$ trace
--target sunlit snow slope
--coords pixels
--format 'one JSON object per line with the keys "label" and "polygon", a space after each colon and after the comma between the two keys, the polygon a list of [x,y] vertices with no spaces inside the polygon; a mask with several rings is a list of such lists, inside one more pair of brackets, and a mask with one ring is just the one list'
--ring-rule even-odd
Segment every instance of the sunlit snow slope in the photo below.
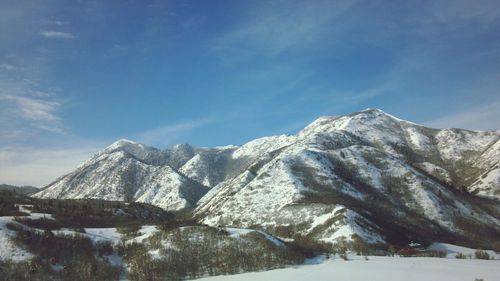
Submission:
{"label": "sunlit snow slope", "polygon": [[94,198],[143,202],[153,204],[169,210],[196,207],[195,214],[199,220],[207,224],[246,227],[258,226],[286,239],[298,234],[322,241],[330,241],[355,234],[369,242],[400,241],[411,239],[479,244],[483,241],[491,241],[500,236],[500,167],[500,133],[450,129],[432,129],[399,119],[378,109],[369,109],[344,116],[319,118],[297,134],[260,138],[243,145],[209,148],[196,148],[183,144],[163,151],[125,140],[120,140],[82,164],[74,171],[58,179],[35,196],[46,198]]}

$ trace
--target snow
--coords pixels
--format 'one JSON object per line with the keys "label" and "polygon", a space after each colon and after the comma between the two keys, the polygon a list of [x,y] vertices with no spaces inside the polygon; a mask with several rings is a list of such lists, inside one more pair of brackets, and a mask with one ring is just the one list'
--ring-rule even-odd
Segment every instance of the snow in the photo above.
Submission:
{"label": "snow", "polygon": [[15,236],[15,231],[8,230],[6,224],[12,222],[13,222],[14,217],[9,216],[0,217],[0,260],[11,260],[16,262],[25,260],[30,259],[33,255],[15,244],[11,239]]}
{"label": "snow", "polygon": [[299,137],[304,138],[321,133],[332,133],[342,131],[352,133],[370,142],[375,143],[387,144],[388,143],[403,143],[403,135],[402,130],[398,124],[403,121],[380,110],[374,109],[369,109],[363,111],[340,117],[321,117],[309,125],[299,133]]}
{"label": "snow", "polygon": [[144,148],[145,146],[143,145],[127,139],[120,139],[118,140],[109,146],[108,145],[107,150],[113,150],[129,146],[133,147],[136,146],[140,148]]}
{"label": "snow", "polygon": [[[291,157],[286,157],[282,158],[276,158],[264,165],[260,170],[259,176],[253,177],[251,172],[245,173],[241,175],[233,181],[229,181],[227,186],[217,186],[216,189],[220,188],[216,194],[211,193],[213,197],[197,210],[207,210],[217,208],[225,213],[230,221],[223,221],[227,218],[214,217],[215,213],[211,212],[203,219],[203,222],[210,225],[236,225],[244,227],[257,223],[264,223],[272,220],[275,214],[284,206],[291,203],[298,198],[303,187],[300,180],[292,173],[290,165]],[[244,217],[240,224],[232,223],[238,216]],[[218,201],[229,195],[233,199],[229,201]],[[272,205],[268,204],[272,201]]]}
{"label": "snow", "polygon": [[111,265],[116,266],[123,266],[124,264],[123,257],[117,254],[118,253],[114,253],[111,255],[106,256],[107,260],[109,261]]}
{"label": "snow", "polygon": [[35,213],[31,211],[30,207],[32,207],[32,205],[18,205],[20,211],[26,213],[27,213],[30,215],[26,217],[28,217],[31,219],[38,219],[42,218],[55,220],[54,219],[54,218],[51,214],[43,213]]}
{"label": "snow", "polygon": [[[19,224],[13,219],[16,217],[10,216],[0,216],[0,260],[5,260],[9,259],[16,262],[26,260],[32,258],[33,256],[32,254],[15,244],[12,239],[16,234],[16,232],[8,229],[6,225],[9,223]],[[44,218],[53,219],[52,215],[48,214],[40,213],[32,213],[29,207],[32,207],[32,205],[18,205],[20,211],[24,212],[30,215],[24,217],[35,219]]]}
{"label": "snow", "polygon": [[[455,258],[456,254],[461,253],[467,256],[475,257],[474,256],[474,255],[477,250],[475,249],[459,246],[450,244],[442,243],[432,243],[428,248],[429,250],[442,251],[447,253],[447,257],[450,258]],[[498,254],[491,250],[487,250],[484,252],[487,252],[490,256],[495,257],[496,260],[500,259],[500,254]]]}
{"label": "snow", "polygon": [[242,235],[245,235],[254,231],[255,230],[250,229],[246,229],[236,228],[226,227],[228,228],[224,228],[228,233],[230,237],[237,238]]}
{"label": "snow", "polygon": [[[321,117],[303,130],[296,136],[294,141],[285,147],[279,140],[266,138],[256,140],[241,147],[238,152],[247,155],[256,155],[263,151],[267,153],[276,148],[281,147],[280,151],[258,169],[249,169],[238,176],[229,179],[216,186],[201,199],[195,212],[202,217],[203,222],[212,225],[233,225],[243,227],[258,224],[267,226],[308,224],[300,232],[304,234],[310,233],[319,224],[324,224],[331,216],[324,212],[316,212],[317,218],[310,218],[313,207],[309,206],[302,208],[303,213],[293,218],[285,212],[291,212],[289,206],[297,203],[305,192],[317,192],[315,186],[333,189],[360,201],[366,200],[366,192],[335,174],[335,169],[332,157],[343,163],[349,163],[360,177],[367,182],[367,186],[377,193],[388,194],[382,180],[383,176],[404,178],[405,184],[401,186],[408,195],[403,202],[408,208],[433,221],[453,231],[462,231],[455,226],[456,215],[449,207],[463,207],[470,210],[471,205],[457,198],[438,183],[412,166],[416,165],[439,178],[446,181],[451,181],[450,173],[441,167],[442,163],[433,160],[440,148],[435,145],[431,130],[425,131],[424,127],[404,121],[378,110],[367,110],[362,112],[340,117]],[[341,236],[350,237],[354,232],[366,240],[375,242],[382,241],[380,229],[375,225],[367,231],[356,223],[354,218],[362,217],[351,211],[343,222],[330,226],[315,235],[319,240],[331,242]],[[404,156],[394,151],[392,143],[403,145],[430,155],[426,163],[409,163]],[[466,147],[481,152],[494,138],[491,134],[464,131],[465,138],[474,144]],[[457,140],[440,138],[437,141],[442,147],[460,145],[461,138],[456,136]],[[475,214],[478,220],[490,225],[495,220],[486,213]],[[488,156],[490,162],[499,157],[489,149]],[[388,200],[398,201],[393,194]],[[447,197],[448,201],[444,202],[441,196]],[[485,136],[487,141],[477,140]],[[395,209],[403,217],[405,213]],[[490,176],[497,180],[493,171]],[[276,146],[271,145],[271,141],[276,141]]]}
{"label": "snow", "polygon": [[436,165],[429,162],[421,162],[423,163],[419,163],[419,166],[428,173],[438,178],[447,182],[451,182],[451,177],[448,171]]}
{"label": "snow", "polygon": [[[93,242],[108,241],[114,244],[119,244],[124,236],[114,228],[86,228],[84,233],[79,232],[69,229],[64,228],[60,230],[53,231],[55,235],[59,234],[74,235],[81,235],[87,237],[93,241]],[[158,231],[155,225],[142,225],[139,231],[139,236],[133,238],[127,241],[128,243],[133,242],[141,243],[152,235]]]}
{"label": "snow", "polygon": [[[127,187],[132,187],[134,201],[149,203],[171,211],[192,206],[202,222],[211,225],[229,225],[237,227],[249,227],[255,224],[272,228],[276,226],[300,226],[300,234],[313,233],[317,239],[332,239],[353,234],[366,234],[368,239],[384,232],[368,220],[363,221],[371,226],[368,233],[352,218],[363,219],[361,215],[351,212],[338,224],[325,226],[328,232],[316,226],[326,224],[335,205],[328,203],[328,210],[315,206],[308,195],[314,194],[313,198],[331,195],[346,197],[360,203],[367,202],[374,191],[392,205],[403,204],[409,208],[393,208],[402,220],[408,211],[453,230],[462,231],[456,224],[458,215],[468,216],[474,208],[474,219],[489,226],[498,224],[498,219],[449,192],[428,174],[449,182],[462,174],[458,167],[469,164],[480,173],[491,171],[469,188],[481,195],[494,195],[499,189],[500,169],[493,170],[492,165],[500,161],[500,136],[498,132],[476,132],[456,129],[434,130],[405,121],[377,109],[367,109],[359,112],[343,116],[321,117],[302,130],[299,134],[265,137],[251,141],[240,147],[193,148],[188,145],[180,145],[168,150],[153,149],[127,140],[121,140],[93,157],[73,172],[63,177],[36,196],[58,198],[97,198],[111,200],[123,200]],[[362,181],[361,186],[336,170],[335,165],[340,161],[347,164]],[[405,179],[396,194],[383,184],[386,176]],[[403,152],[396,153],[394,143],[406,150],[415,152],[422,163],[417,163]],[[467,182],[473,182],[476,175],[471,175]],[[195,187],[191,185],[195,181],[202,184]],[[462,213],[453,213],[455,208]],[[349,209],[351,203],[345,203]]]}
{"label": "snow", "polygon": [[337,206],[332,212],[328,213],[315,217],[310,227],[307,231],[308,232],[310,232],[315,228],[322,225],[327,222],[327,220],[335,216],[338,210],[339,211],[341,210],[345,207],[341,206]]}
{"label": "snow", "polygon": [[448,160],[460,160],[466,151],[479,151],[481,152],[498,141],[500,137],[497,133],[491,132],[478,132],[454,129],[446,129],[438,131],[440,132],[436,135],[437,145],[442,158]]}
{"label": "snow", "polygon": [[118,244],[121,240],[121,235],[116,228],[84,228],[85,232],[79,232],[72,229],[64,228],[59,230],[51,231],[56,235],[80,235],[88,238],[94,242],[94,243],[99,242],[110,242],[113,244]]}
{"label": "snow", "polygon": [[241,235],[245,235],[252,232],[257,232],[261,234],[268,240],[272,242],[277,246],[283,246],[284,244],[283,242],[276,238],[262,231],[250,229],[235,228],[227,227],[223,228],[228,232],[230,237],[237,238]]}
{"label": "snow", "polygon": [[281,135],[279,136],[265,137],[257,139],[247,143],[239,148],[233,153],[232,158],[238,158],[249,157],[254,158],[259,156],[276,150],[289,145],[297,139],[293,136]]}
{"label": "snow", "polygon": [[208,277],[202,280],[210,280],[219,281],[229,280],[233,281],[260,280],[280,281],[301,280],[328,281],[334,280],[345,281],[402,281],[442,280],[465,281],[473,281],[477,278],[482,278],[486,281],[498,280],[500,273],[500,261],[450,259],[442,258],[412,258],[390,257],[371,257],[366,261],[363,257],[351,256],[349,262],[338,258],[332,259],[317,259],[310,261],[310,264],[267,271],[247,273],[235,275]]}
{"label": "snow", "polygon": [[409,140],[412,145],[416,148],[420,150],[426,150],[430,148],[431,146],[431,142],[427,136],[418,131],[418,127],[416,126],[411,126],[406,129],[406,132]]}
{"label": "snow", "polygon": [[471,192],[478,193],[476,194],[485,197],[496,198],[500,199],[500,164],[496,164],[494,168],[480,176],[478,180],[471,185],[468,189]]}
{"label": "snow", "polygon": [[[77,199],[88,198],[123,201],[128,196],[133,196],[133,201],[153,204],[167,210],[178,210],[192,205],[190,194],[200,194],[204,192],[201,185],[197,186],[193,184],[168,165],[160,165],[148,164],[131,156],[122,150],[112,150],[111,152],[102,154],[96,159],[91,159],[71,173],[53,183],[47,188],[37,193],[33,197],[44,198]],[[128,191],[126,186],[131,186]]]}
{"label": "snow", "polygon": [[143,225],[139,231],[140,235],[132,239],[132,241],[136,242],[141,243],[146,239],[153,235],[154,234],[159,231],[155,225]]}
{"label": "snow", "polygon": [[[350,241],[352,235],[356,234],[364,241],[368,243],[381,243],[385,241],[379,234],[372,231],[367,227],[362,227],[355,221],[364,221],[368,225],[369,225],[368,221],[354,211],[348,209],[342,208],[336,208],[338,211],[343,212],[343,218],[332,225],[325,230],[325,234],[322,235],[320,239],[321,241],[334,243],[340,238],[344,238]],[[331,212],[336,215],[339,212]],[[330,233],[333,231],[333,234]]]}
{"label": "snow", "polygon": [[121,239],[121,234],[118,232],[116,228],[85,228],[86,235],[94,241],[96,242],[99,241],[109,241],[113,243],[118,243]]}

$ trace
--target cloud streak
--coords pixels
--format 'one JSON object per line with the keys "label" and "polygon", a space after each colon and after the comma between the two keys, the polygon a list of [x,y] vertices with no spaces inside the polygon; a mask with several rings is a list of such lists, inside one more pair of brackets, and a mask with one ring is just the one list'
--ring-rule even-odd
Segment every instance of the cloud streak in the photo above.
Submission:
{"label": "cloud streak", "polygon": [[65,149],[46,149],[27,147],[5,148],[0,148],[0,182],[5,183],[19,185],[32,185],[40,187],[48,184],[60,176],[68,172],[82,162],[98,151],[99,147],[95,146],[83,147],[77,147]]}
{"label": "cloud streak", "polygon": [[336,18],[344,15],[346,11],[356,3],[356,1],[350,1],[339,3],[335,3],[331,1],[320,1],[310,5],[304,5],[300,1],[295,3],[289,2],[279,5],[276,2],[265,7],[257,7],[249,11],[247,17],[238,25],[214,40],[213,44],[213,48],[221,57],[234,56],[241,56],[246,57],[256,55],[260,55],[275,56],[292,49],[301,49],[321,39],[326,33],[330,31]]}
{"label": "cloud streak", "polygon": [[4,112],[0,113],[2,123],[8,123],[13,122],[11,117],[8,116],[12,113],[21,118],[29,122],[32,126],[42,130],[61,134],[65,131],[62,129],[61,120],[57,113],[62,103],[52,100],[24,96],[10,95],[3,95],[0,95],[0,99],[10,104],[10,109]]}
{"label": "cloud streak", "polygon": [[46,25],[61,26],[67,25],[70,23],[66,21],[54,20],[42,20],[41,23],[42,25]]}
{"label": "cloud streak", "polygon": [[73,39],[77,37],[67,32],[56,31],[48,30],[41,30],[40,33],[43,37],[51,39]]}
{"label": "cloud streak", "polygon": [[492,102],[494,103],[485,104],[474,107],[469,110],[444,116],[427,122],[427,125],[439,128],[464,128],[474,130],[500,130],[500,125],[498,121],[500,118],[500,102]]}
{"label": "cloud streak", "polygon": [[24,69],[24,68],[16,66],[10,64],[2,63],[4,64],[0,64],[0,69],[8,71],[20,71]]}
{"label": "cloud streak", "polygon": [[213,122],[213,120],[206,118],[195,120],[180,123],[176,124],[167,125],[155,128],[145,131],[141,133],[137,136],[138,141],[150,145],[154,145],[158,146],[163,145],[172,145],[176,141],[180,139],[186,135],[193,130],[207,124]]}
{"label": "cloud streak", "polygon": [[29,120],[46,122],[45,121],[51,122],[61,120],[55,114],[55,112],[61,104],[57,102],[43,100],[32,98],[6,95],[0,98],[13,101],[17,104],[19,109],[18,114],[22,117]]}

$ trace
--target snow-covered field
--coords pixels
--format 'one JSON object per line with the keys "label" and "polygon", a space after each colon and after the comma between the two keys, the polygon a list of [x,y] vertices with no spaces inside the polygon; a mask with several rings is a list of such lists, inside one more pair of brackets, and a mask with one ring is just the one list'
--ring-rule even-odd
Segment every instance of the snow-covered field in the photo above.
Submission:
{"label": "snow-covered field", "polygon": [[[9,223],[20,224],[11,216],[0,217],[0,260],[7,260],[20,261],[29,259],[33,257],[33,255],[14,243],[12,239],[15,235],[15,231],[9,230],[6,225]],[[55,235],[67,234],[65,235],[72,235],[76,234],[86,236],[94,242],[108,241],[114,244],[120,243],[122,236],[115,228],[84,228],[85,232],[83,233],[70,229],[63,229],[52,231]],[[153,225],[145,225],[140,228],[138,237],[130,239],[130,242],[141,242],[159,230]],[[27,213],[26,218],[37,219],[43,218],[54,219],[51,214],[37,213],[31,211],[28,205],[20,205],[20,211]]]}
{"label": "snow-covered field", "polygon": [[[477,249],[473,249],[455,245],[443,243],[434,243],[427,249],[432,250],[446,252],[447,254],[447,258],[455,258],[455,256],[459,253],[460,253],[469,257],[470,256],[474,257],[476,250]],[[500,254],[498,254],[491,250],[488,250],[484,252],[486,252],[492,257],[496,260],[500,260]]]}
{"label": "snow-covered field", "polygon": [[9,259],[15,261],[21,261],[27,259],[32,258],[32,254],[17,246],[14,243],[11,239],[15,234],[15,232],[10,230],[6,227],[7,223],[12,222],[13,218],[14,217],[6,216],[4,217],[0,217],[0,260],[5,260]]}
{"label": "snow-covered field", "polygon": [[339,281],[402,281],[433,281],[438,280],[449,281],[474,281],[477,277],[487,281],[500,281],[500,260],[492,260],[457,259],[445,258],[412,258],[390,257],[370,257],[366,261],[364,257],[352,256],[348,262],[338,258],[326,260],[317,260],[312,264],[261,272],[256,272],[234,275],[203,278],[208,281],[237,281],[256,280],[289,281],[293,280],[326,281],[334,280]]}
{"label": "snow-covered field", "polygon": [[[22,248],[14,244],[11,238],[15,236],[15,231],[10,230],[6,227],[8,223],[16,223],[13,216],[4,216],[0,218],[0,260],[5,260],[20,261],[32,258],[34,256]],[[28,213],[30,218],[34,219],[38,219],[43,217],[51,219],[53,215],[47,214],[37,213],[33,213],[24,205],[20,205],[20,211]]]}

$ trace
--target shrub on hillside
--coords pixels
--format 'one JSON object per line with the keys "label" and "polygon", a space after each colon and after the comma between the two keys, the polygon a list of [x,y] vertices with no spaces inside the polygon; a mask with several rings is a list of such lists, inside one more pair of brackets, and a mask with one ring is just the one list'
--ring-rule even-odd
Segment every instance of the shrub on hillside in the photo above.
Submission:
{"label": "shrub on hillside", "polygon": [[114,251],[112,243],[109,241],[99,241],[95,243],[95,245],[98,255],[102,257],[103,256],[108,256],[114,253],[112,252]]}
{"label": "shrub on hillside", "polygon": [[56,220],[44,217],[36,219],[27,218],[23,217],[15,217],[15,219],[14,220],[20,223],[29,227],[41,229],[46,230],[58,230],[62,227],[60,223]]}
{"label": "shrub on hillside", "polygon": [[139,232],[141,225],[137,223],[131,223],[127,224],[124,224],[117,227],[117,231],[121,234],[125,236],[130,238],[135,237],[140,235]]}
{"label": "shrub on hillside", "polygon": [[490,259],[490,255],[487,252],[480,249],[478,249],[475,253],[475,255],[474,253],[476,259],[481,259],[488,260]]}
{"label": "shrub on hillside", "polygon": [[[46,230],[42,232],[11,223],[7,226],[17,232],[14,241],[24,246],[38,258],[31,263],[28,277],[19,280],[70,280],[74,281],[85,280],[118,280],[122,268],[110,265],[106,259],[97,258],[97,249],[89,238],[79,235],[55,235],[50,231]],[[52,265],[61,265],[64,267],[59,271],[52,270]],[[109,253],[110,249],[103,245],[100,250],[104,253]],[[38,275],[44,278],[36,279]]]}
{"label": "shrub on hillside", "polygon": [[209,227],[184,227],[166,231],[159,231],[148,238],[144,244],[131,243],[124,246],[124,258],[130,265],[130,280],[172,280],[188,278],[192,279],[207,275],[233,274],[243,272],[254,271],[281,267],[287,264],[295,264],[303,262],[304,257],[300,251],[296,251],[294,248],[275,244],[259,232],[250,232],[246,234],[240,234],[236,237],[231,236],[225,231]]}
{"label": "shrub on hillside", "polygon": [[302,252],[308,257],[314,256],[318,254],[326,253],[335,252],[335,249],[333,249],[333,245],[330,243],[321,242],[314,239],[307,235],[295,234],[293,237],[294,241],[289,244],[298,249]]}

